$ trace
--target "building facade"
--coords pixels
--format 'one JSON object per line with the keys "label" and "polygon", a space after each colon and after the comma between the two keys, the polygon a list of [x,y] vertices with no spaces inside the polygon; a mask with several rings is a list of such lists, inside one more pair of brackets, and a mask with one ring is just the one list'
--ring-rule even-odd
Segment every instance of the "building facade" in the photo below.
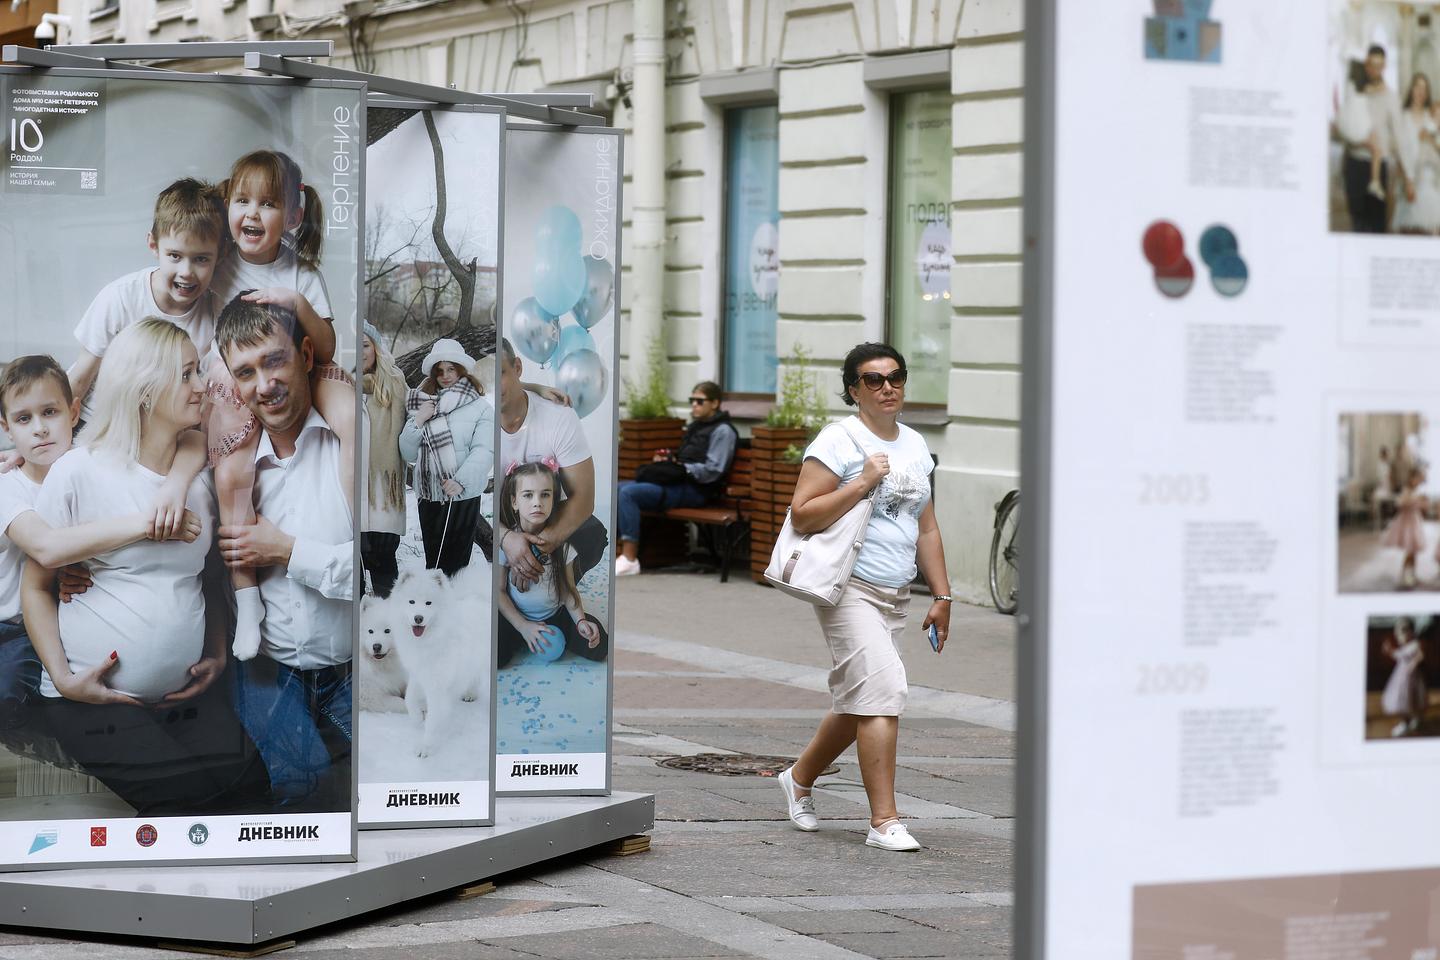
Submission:
{"label": "building facade", "polygon": [[[905,420],[921,432],[938,458],[934,492],[955,594],[988,603],[987,568],[995,502],[1018,484],[1021,266],[1023,0],[668,0],[665,6],[665,246],[662,309],[670,393],[677,407],[697,380],[720,381],[741,424],[761,419],[774,397],[779,366],[799,347],[810,355],[835,416],[840,414],[838,363],[861,340],[889,340],[905,353],[911,369]],[[503,5],[472,0],[178,0],[58,0],[73,42],[157,42],[199,39],[333,39],[336,65],[478,92],[565,91],[590,93],[615,125],[630,129],[635,14],[631,0],[537,0]],[[624,286],[622,341],[633,371],[648,345],[629,342],[630,284]]]}

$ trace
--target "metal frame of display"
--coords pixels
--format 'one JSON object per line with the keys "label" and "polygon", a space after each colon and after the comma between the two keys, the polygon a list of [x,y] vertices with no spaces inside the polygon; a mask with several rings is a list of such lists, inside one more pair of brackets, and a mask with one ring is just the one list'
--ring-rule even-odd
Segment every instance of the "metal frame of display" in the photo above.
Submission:
{"label": "metal frame of display", "polygon": [[[607,686],[604,754],[607,759],[603,791],[592,788],[539,791],[510,790],[497,792],[497,797],[511,798],[557,796],[607,796],[612,793],[613,773],[611,762],[614,748],[614,659],[612,645],[611,655],[606,657]],[[617,138],[615,210],[623,210],[624,178],[624,139],[622,130],[602,125],[594,126],[585,124],[568,127],[568,132],[576,135],[621,135]],[[622,293],[622,272],[617,268],[615,272],[613,299],[615,318],[615,337],[610,361],[612,371],[618,370],[620,337],[619,316]],[[509,123],[506,133],[567,132],[564,124]],[[618,435],[619,391],[612,375],[610,413]],[[612,537],[618,528],[618,497],[612,497],[607,530]],[[616,579],[613,572],[609,578],[607,600],[612,617],[615,609]],[[618,451],[612,461],[609,479],[610,489],[615,489],[618,483]],[[615,244],[617,264],[621,247],[621,219],[617,212]],[[497,335],[504,333],[504,322],[502,317],[497,324]]]}
{"label": "metal frame of display", "polygon": [[[0,873],[0,925],[32,929],[247,945],[259,944],[573,853],[654,828],[654,795],[610,792],[612,771],[606,763],[606,795],[521,795],[495,799],[493,826],[357,830],[356,862],[146,865]],[[588,95],[563,93],[496,97],[453,90],[283,59],[287,55],[326,56],[332,45],[326,40],[324,52],[299,53],[294,43],[97,45],[42,51],[21,47],[3,51],[14,64],[0,73],[58,69],[76,76],[175,79],[235,80],[240,82],[343,81],[368,83],[370,93],[402,100],[498,107],[508,114],[582,132],[611,133],[603,118],[566,108],[587,105]],[[222,77],[185,73],[115,61],[239,57],[278,77]],[[606,757],[613,749],[613,663],[608,663]],[[615,303],[621,298],[617,270]]]}
{"label": "metal frame of display", "polygon": [[355,863],[234,865],[215,870],[203,865],[122,869],[105,868],[0,875],[0,924],[14,927],[241,945],[259,944],[479,881],[654,828],[654,796],[622,792],[608,797],[560,797],[505,800],[498,804],[495,826],[420,830],[369,830],[360,834],[359,857]]}
{"label": "metal frame of display", "polygon": [[[237,86],[304,86],[283,77],[228,75],[165,70],[138,70],[112,67],[104,60],[93,60],[94,67],[65,65],[53,67],[0,62],[0,77],[39,73],[67,78],[143,82],[217,84]],[[356,598],[360,595],[361,564],[359,526],[356,521],[353,551],[353,588]],[[321,855],[285,857],[285,863],[346,862],[350,854]],[[8,864],[10,871],[64,871],[66,864]],[[359,652],[358,602],[351,620],[350,641],[352,660]],[[358,792],[359,768],[352,745],[350,769],[350,788],[353,796]],[[364,285],[363,243],[356,256],[356,290],[362,290]],[[360,104],[364,104],[362,85],[351,81],[326,81],[323,86],[362,91]],[[350,830],[352,851],[358,848],[358,816],[352,805]],[[253,858],[207,860],[206,864],[254,863]],[[362,110],[357,119],[359,140],[365,141],[366,117]],[[147,864],[142,859],[104,866],[107,870]],[[354,333],[357,341],[361,334],[360,307],[357,300]],[[352,744],[359,736],[361,726],[358,715],[352,719]],[[356,227],[363,237],[364,209],[355,216]],[[356,165],[360,175],[364,175],[364,153],[362,150]],[[155,864],[193,865],[188,861],[165,860]],[[364,412],[360,409],[361,397],[357,391],[356,423]],[[8,57],[13,48],[6,44],[0,54]],[[359,470],[359,452],[357,447],[355,469]],[[272,867],[280,864],[272,858],[267,864]],[[0,873],[0,878],[9,877],[7,873]],[[31,50],[20,46],[14,50]]]}
{"label": "metal frame of display", "polygon": [[[357,828],[363,832],[454,827],[488,826],[496,822],[496,755],[494,747],[497,737],[497,675],[499,606],[495,603],[490,603],[491,656],[489,666],[489,725],[490,743],[488,771],[489,795],[489,819],[462,819],[427,821],[365,821],[360,818],[357,804]],[[496,255],[496,304],[500,302],[503,289],[504,263],[504,194],[506,173],[504,161],[505,140],[507,129],[504,109],[495,106],[465,103],[452,104],[390,96],[373,96],[367,96],[367,108],[403,110],[476,113],[499,116],[499,159],[497,229],[498,247]],[[492,597],[502,587],[498,566],[492,565]],[[495,417],[492,439],[493,449],[499,449],[500,420]],[[497,325],[497,349],[490,359],[498,365],[498,329]]]}
{"label": "metal frame of display", "polygon": [[1044,558],[1049,557],[1052,428],[1053,326],[1055,257],[1054,238],[1056,27],[1058,0],[1025,0],[1026,46],[1024,84],[1025,119],[1023,308],[1022,315],[1021,476],[1025,485],[1025,515],[1020,527],[1021,556],[1027,558],[1016,620],[1018,658],[1016,804],[1016,884],[1014,938],[1016,960],[1041,960],[1046,957],[1047,881],[1049,670],[1049,580]]}

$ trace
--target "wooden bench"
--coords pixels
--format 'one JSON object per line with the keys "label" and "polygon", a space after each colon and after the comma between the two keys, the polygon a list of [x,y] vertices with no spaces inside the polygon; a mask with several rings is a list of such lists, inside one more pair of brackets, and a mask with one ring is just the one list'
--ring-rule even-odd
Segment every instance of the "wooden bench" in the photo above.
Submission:
{"label": "wooden bench", "polygon": [[648,516],[696,524],[702,538],[709,538],[707,545],[718,559],[720,566],[721,582],[728,582],[729,570],[737,548],[748,540],[749,521],[745,511],[745,501],[749,498],[752,467],[751,452],[748,439],[742,438],[739,442],[731,468],[726,477],[724,490],[716,501],[703,507],[675,508],[643,514]]}

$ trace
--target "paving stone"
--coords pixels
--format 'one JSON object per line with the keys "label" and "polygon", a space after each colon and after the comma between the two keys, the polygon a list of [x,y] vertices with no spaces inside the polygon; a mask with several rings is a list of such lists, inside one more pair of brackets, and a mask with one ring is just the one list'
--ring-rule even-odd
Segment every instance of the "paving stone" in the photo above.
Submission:
{"label": "paving stone", "polygon": [[954,933],[937,930],[930,930],[899,936],[887,933],[853,933],[821,934],[817,938],[868,957],[890,960],[890,958],[964,958],[968,960],[1008,957],[1008,949],[1004,951],[987,944],[974,944]]}
{"label": "paving stone", "polygon": [[545,934],[521,936],[488,941],[528,955],[560,960],[646,960],[650,958],[667,958],[738,957],[747,955],[716,944],[657,924],[641,923],[559,934]]}
{"label": "paving stone", "polygon": [[404,906],[372,916],[376,922],[389,926],[430,923],[440,921],[512,916],[569,909],[579,906],[593,906],[593,904],[540,900],[519,900],[494,898],[490,894],[459,901],[451,894],[442,899],[429,898],[409,906]]}
{"label": "paving stone", "polygon": [[1009,946],[1012,938],[1013,911],[1007,907],[977,905],[973,908],[953,909],[887,909],[885,913],[944,931],[963,934],[962,942],[975,944]]}
{"label": "paving stone", "polygon": [[923,932],[933,929],[904,918],[876,911],[854,910],[835,911],[803,911],[760,913],[752,914],[758,918],[796,932],[809,935],[849,933],[894,933]]}
{"label": "paving stone", "polygon": [[[511,947],[467,940],[453,943],[439,944],[429,944],[404,950],[402,954],[414,960],[521,960],[534,960],[534,954],[517,951]],[[277,956],[289,956],[302,957],[306,960],[392,960],[401,954],[395,946],[374,947],[351,949],[347,948],[329,949],[299,953],[283,952]],[[174,954],[179,959],[187,954]]]}

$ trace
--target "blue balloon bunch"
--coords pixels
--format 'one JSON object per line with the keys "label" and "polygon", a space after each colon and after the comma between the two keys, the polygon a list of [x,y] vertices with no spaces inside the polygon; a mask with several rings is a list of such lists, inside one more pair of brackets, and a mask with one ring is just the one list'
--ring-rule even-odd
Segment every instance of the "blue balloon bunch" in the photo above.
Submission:
{"label": "blue balloon bunch", "polygon": [[[614,270],[606,260],[582,254],[583,237],[579,219],[571,208],[555,205],[544,212],[536,229],[532,295],[516,306],[507,332],[517,350],[532,361],[554,367],[558,386],[571,397],[572,406],[582,418],[597,409],[606,394],[608,376],[590,332],[612,309],[615,278]],[[571,313],[576,323],[562,327],[560,317]]]}

